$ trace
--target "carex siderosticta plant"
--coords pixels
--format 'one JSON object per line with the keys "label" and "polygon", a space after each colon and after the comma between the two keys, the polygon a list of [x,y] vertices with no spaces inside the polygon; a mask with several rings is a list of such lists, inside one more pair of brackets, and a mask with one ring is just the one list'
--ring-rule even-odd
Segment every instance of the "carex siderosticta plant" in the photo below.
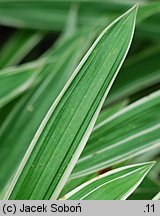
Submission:
{"label": "carex siderosticta plant", "polygon": [[160,3],[155,1],[142,2],[139,6],[130,2],[116,1],[112,2],[104,1],[92,1],[88,2],[74,1],[65,2],[28,0],[19,1],[9,0],[0,2],[1,45],[0,50],[0,183],[0,199],[23,200],[46,200],[50,199],[67,200],[105,200],[146,199],[159,199],[160,145],[160,70],[159,21]]}

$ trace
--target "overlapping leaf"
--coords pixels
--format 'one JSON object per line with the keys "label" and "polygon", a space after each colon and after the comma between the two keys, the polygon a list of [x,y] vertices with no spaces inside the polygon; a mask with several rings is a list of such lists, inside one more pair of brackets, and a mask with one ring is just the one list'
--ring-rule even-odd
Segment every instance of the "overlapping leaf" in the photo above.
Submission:
{"label": "overlapping leaf", "polygon": [[43,36],[42,32],[41,34],[37,32],[33,31],[18,31],[12,35],[11,36],[6,42],[0,51],[0,68],[2,68],[10,66],[15,65],[21,61],[33,48],[42,38]]}
{"label": "overlapping leaf", "polygon": [[[78,17],[77,21],[79,26],[84,25],[90,26],[94,24],[99,17],[105,17],[105,24],[107,18],[109,23],[117,16],[121,13],[130,8],[137,1],[122,1],[118,0],[114,1],[101,1],[97,0],[89,1],[74,0],[64,1],[50,1],[42,0],[38,2],[35,0],[26,1],[28,0],[1,0],[0,5],[0,24],[7,25],[22,28],[30,28],[53,31],[61,31],[64,29],[69,10],[71,6],[76,4],[79,8]],[[160,12],[160,4],[157,2],[152,2],[146,3],[145,1],[141,1],[140,9],[138,15],[138,24],[145,20],[149,17],[154,15]],[[138,35],[145,37],[149,35],[154,38],[156,36],[152,30],[155,24],[152,21],[145,30],[145,33],[143,23],[139,25],[138,31]],[[158,24],[155,29],[159,29]],[[137,0],[138,4],[140,2]]]}
{"label": "overlapping leaf", "polygon": [[[93,173],[93,174],[78,178],[71,180],[68,181],[64,187],[60,195],[58,196],[61,197],[72,190],[76,187],[85,182],[98,175],[96,174],[98,173]],[[126,106],[127,102],[128,101],[123,101],[119,103],[118,103],[114,105],[113,105],[107,109],[102,111],[98,117],[96,122],[95,125],[97,125],[103,121],[105,119],[109,117],[113,114],[120,110],[124,107]]]}
{"label": "overlapping leaf", "polygon": [[111,116],[115,113],[117,112],[126,106],[128,102],[127,98],[126,100],[113,104],[112,105],[108,107],[103,109],[98,117],[98,118],[95,125],[98,125],[99,124]]}
{"label": "overlapping leaf", "polygon": [[0,108],[2,107],[19,96],[27,90],[41,81],[48,74],[50,70],[58,59],[58,55],[55,50],[55,53],[53,53],[49,54],[46,58],[43,58],[34,62],[32,62],[22,65],[3,69],[0,73]]}
{"label": "overlapping leaf", "polygon": [[86,182],[90,180],[91,179],[92,179],[97,176],[97,173],[93,173],[93,174],[79,178],[68,181],[65,185],[59,196],[60,199],[62,197],[74,189]]}
{"label": "overlapping leaf", "polygon": [[95,127],[85,148],[79,160],[72,173],[71,178],[79,177],[105,168],[134,157],[151,149],[160,147],[160,126],[159,122],[160,116],[160,90],[128,106],[102,122]]}
{"label": "overlapping leaf", "polygon": [[[96,31],[90,31],[90,36],[87,36],[87,30],[76,32],[72,37],[66,38],[61,39],[56,47],[48,51],[47,55],[49,54],[51,60],[49,64],[44,64],[41,68],[41,73],[46,74],[46,78],[40,83],[38,87],[34,88],[17,103],[13,109],[9,114],[0,128],[1,142],[0,147],[0,151],[4,153],[0,155],[0,168],[1,172],[0,183],[0,188],[2,189],[4,185],[9,179],[14,172],[17,166],[23,157],[32,139],[45,115],[55,99],[60,92],[70,76],[82,57],[85,52],[88,48],[92,42],[95,35]],[[36,67],[40,65],[37,61]],[[19,157],[16,157],[18,153]],[[33,73],[34,71],[32,67]]]}
{"label": "overlapping leaf", "polygon": [[[63,45],[67,39],[65,38],[59,41],[61,41],[60,48],[58,43],[55,48],[54,46],[48,50],[47,51],[40,59],[32,62],[15,67],[7,68],[1,70],[0,75],[0,90],[1,88],[0,95],[0,107],[1,107],[8,103],[18,96],[26,91],[26,90],[37,82],[40,82],[43,78],[47,76],[61,56],[61,53],[63,53],[63,47],[61,50],[61,44]],[[67,42],[66,43],[64,46],[66,46]]]}
{"label": "overlapping leaf", "polygon": [[61,93],[51,107],[38,130],[17,172],[6,197],[13,199],[42,199],[57,198],[83,149],[91,132],[104,101],[113,82],[123,62],[129,48],[133,35],[135,24],[136,7],[134,7],[104,30],[92,46],[79,65]]}
{"label": "overlapping leaf", "polygon": [[35,80],[38,75],[40,67],[39,65],[34,71],[33,68],[28,67],[22,68],[24,69],[23,72],[20,70],[14,70],[14,72],[12,72],[13,70],[8,69],[6,73],[6,69],[2,72],[0,74],[0,108],[6,104],[14,98],[21,94],[31,86]]}
{"label": "overlapping leaf", "polygon": [[130,195],[138,186],[142,181],[148,172],[154,164],[154,162],[147,162],[149,163],[144,163],[140,164],[132,165],[116,169],[105,174],[99,176],[81,185],[66,195],[65,195],[63,199],[76,200],[123,200],[127,199]]}
{"label": "overlapping leaf", "polygon": [[155,46],[151,47],[139,53],[132,56],[132,57],[128,58],[126,63],[117,77],[117,78],[113,87],[108,97],[107,103],[105,104],[114,102],[114,101],[131,95],[143,89],[159,82],[160,82],[160,63],[159,59],[160,51],[160,46]]}
{"label": "overlapping leaf", "polygon": [[32,28],[36,29],[60,31],[60,30],[64,29],[69,10],[73,3],[78,3],[78,7],[80,8],[79,12],[78,21],[79,24],[92,25],[96,21],[98,17],[106,14],[106,12],[113,10],[111,9],[116,9],[116,11],[121,12],[128,9],[132,4],[122,4],[117,2],[112,4],[109,2],[95,2],[89,1],[91,2],[77,1],[60,1],[62,2],[54,1],[47,1],[45,0],[37,2],[36,0],[29,1],[15,0],[6,0],[8,1],[1,0],[0,5],[0,23],[6,25],[19,27]]}

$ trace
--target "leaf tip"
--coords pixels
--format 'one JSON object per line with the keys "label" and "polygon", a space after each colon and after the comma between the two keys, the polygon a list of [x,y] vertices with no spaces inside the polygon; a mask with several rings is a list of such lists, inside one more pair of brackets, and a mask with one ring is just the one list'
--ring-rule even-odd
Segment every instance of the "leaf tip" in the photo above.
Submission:
{"label": "leaf tip", "polygon": [[143,163],[146,167],[146,172],[148,173],[152,167],[156,164],[156,161],[152,161]]}
{"label": "leaf tip", "polygon": [[133,14],[135,19],[136,19],[137,14],[139,6],[139,3],[136,4],[131,8],[128,10],[128,13],[132,14],[131,13]]}

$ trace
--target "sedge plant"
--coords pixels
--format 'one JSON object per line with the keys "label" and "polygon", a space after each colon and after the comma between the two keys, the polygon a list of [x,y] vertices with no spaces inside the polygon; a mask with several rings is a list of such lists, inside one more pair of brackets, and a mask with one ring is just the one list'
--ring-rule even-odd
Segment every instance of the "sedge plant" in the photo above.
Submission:
{"label": "sedge plant", "polygon": [[4,42],[1,47],[0,54],[0,187],[0,198],[8,200],[96,200],[159,199],[160,186],[159,182],[160,162],[160,92],[159,88],[160,78],[160,48],[159,44],[160,34],[158,27],[160,4],[156,2],[143,2],[139,7],[132,2],[115,1],[111,2],[107,1],[67,1],[63,2],[26,0],[20,1],[0,1],[0,21],[2,33],[11,28],[8,39],[3,38]]}

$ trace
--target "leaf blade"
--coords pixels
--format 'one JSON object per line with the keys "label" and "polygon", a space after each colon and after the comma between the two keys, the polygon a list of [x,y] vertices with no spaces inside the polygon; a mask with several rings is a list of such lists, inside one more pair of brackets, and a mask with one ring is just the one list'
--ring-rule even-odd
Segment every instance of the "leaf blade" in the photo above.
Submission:
{"label": "leaf blade", "polygon": [[18,31],[11,36],[4,45],[1,49],[0,60],[0,69],[6,67],[12,66],[15,65],[21,61],[39,42],[42,39],[43,35],[37,32],[23,31]]}
{"label": "leaf blade", "polygon": [[[32,89],[31,89],[29,93],[23,96],[6,118],[0,129],[1,142],[0,147],[0,151],[4,153],[0,155],[0,169],[2,174],[0,180],[0,188],[4,187],[3,186],[9,179],[22,159],[32,139],[45,115],[55,99],[60,92],[84,54],[92,42],[94,37],[94,30],[86,40],[87,33],[85,29],[84,31],[79,31],[69,37],[62,37],[57,48],[53,47],[49,52],[49,55],[51,59],[49,64],[44,62],[41,68],[40,74],[46,74],[46,76],[40,84]],[[35,63],[35,68],[30,68],[34,71],[36,67],[38,67],[40,63]],[[23,70],[24,66],[20,66],[21,70]],[[19,157],[16,157],[18,153]],[[45,56],[48,57],[48,54]],[[61,58],[61,61],[58,60]]]}
{"label": "leaf blade", "polygon": [[148,172],[152,167],[155,163],[153,162],[149,162],[147,163],[137,164],[119,168],[102,175],[99,176],[83,184],[72,191],[66,195],[65,195],[63,199],[76,200],[123,200],[127,199],[130,195],[138,186],[142,181]]}
{"label": "leaf blade", "polygon": [[153,148],[157,149],[160,145],[160,139],[159,135],[160,129],[159,119],[160,99],[160,91],[156,91],[156,92],[132,104],[118,112],[112,116],[108,119],[96,126],[80,158],[71,175],[71,178],[76,178],[82,176],[87,175],[96,171],[109,167],[126,160],[148,151]]}
{"label": "leaf blade", "polygon": [[124,65],[115,82],[115,84],[111,90],[106,105],[120,99],[130,96],[135,93],[148,87],[159,82],[160,81],[160,77],[159,68],[160,64],[159,61],[160,47],[156,45],[155,47],[149,48],[148,48],[142,52],[141,52],[136,55],[136,54],[129,58],[128,59],[128,63],[127,61],[125,62],[129,64]]}
{"label": "leaf blade", "polygon": [[[92,46],[79,65],[62,91],[48,112],[36,134],[18,170],[8,195],[9,195],[10,199],[47,199],[51,197],[55,199],[57,198],[65,183],[76,162],[84,147],[94,125],[104,101],[113,82],[125,58],[132,40],[135,26],[135,22],[137,7],[133,7],[104,30]],[[31,185],[28,189],[27,185]],[[97,60],[100,63],[97,65]]]}

